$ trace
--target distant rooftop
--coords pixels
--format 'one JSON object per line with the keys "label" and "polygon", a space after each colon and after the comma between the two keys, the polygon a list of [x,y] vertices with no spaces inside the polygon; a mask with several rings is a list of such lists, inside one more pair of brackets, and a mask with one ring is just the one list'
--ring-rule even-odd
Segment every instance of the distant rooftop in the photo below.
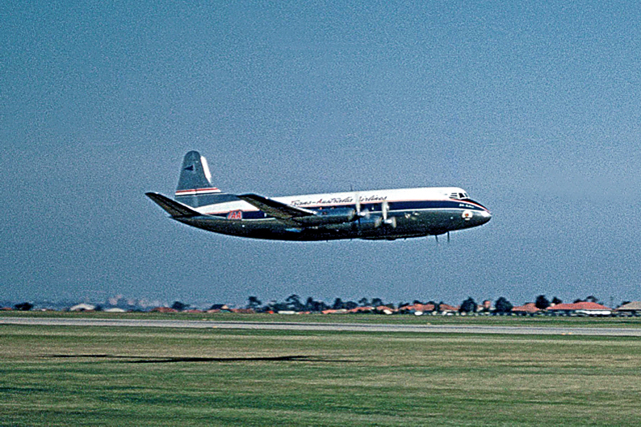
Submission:
{"label": "distant rooftop", "polygon": [[635,301],[623,305],[615,310],[619,311],[641,311],[641,301]]}
{"label": "distant rooftop", "polygon": [[565,311],[588,310],[600,310],[609,311],[612,309],[598,303],[590,302],[579,302],[577,303],[563,303],[548,307],[548,311]]}

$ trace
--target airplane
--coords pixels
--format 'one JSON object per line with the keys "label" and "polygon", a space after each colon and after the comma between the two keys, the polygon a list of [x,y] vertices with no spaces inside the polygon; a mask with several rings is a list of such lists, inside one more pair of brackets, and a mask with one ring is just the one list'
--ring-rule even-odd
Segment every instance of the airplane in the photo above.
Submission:
{"label": "airplane", "polygon": [[174,199],[155,192],[144,193],[169,214],[172,219],[184,224],[220,234],[251,238],[292,241],[325,241],[343,239],[389,240],[430,236],[447,235],[452,231],[476,227],[486,223],[492,218],[489,209],[469,198],[467,192],[458,187],[434,187],[345,192],[269,198],[255,194],[228,194],[213,186],[207,160],[198,151],[189,151],[184,158]]}

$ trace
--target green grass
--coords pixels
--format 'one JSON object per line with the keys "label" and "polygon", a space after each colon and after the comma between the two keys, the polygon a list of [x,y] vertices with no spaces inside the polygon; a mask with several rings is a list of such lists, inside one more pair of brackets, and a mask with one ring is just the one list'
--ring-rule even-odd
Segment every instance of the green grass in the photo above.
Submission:
{"label": "green grass", "polygon": [[450,335],[444,334],[248,331],[143,328],[0,326],[0,425],[261,425],[542,425],[637,425],[641,416],[641,339],[611,337]]}

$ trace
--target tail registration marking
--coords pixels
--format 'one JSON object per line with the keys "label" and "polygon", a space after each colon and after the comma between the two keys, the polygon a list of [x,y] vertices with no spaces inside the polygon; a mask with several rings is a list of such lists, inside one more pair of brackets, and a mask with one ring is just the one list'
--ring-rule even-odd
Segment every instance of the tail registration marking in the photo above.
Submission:
{"label": "tail registration marking", "polygon": [[232,211],[227,215],[227,219],[240,220],[243,218],[242,213],[242,211],[238,210],[240,211]]}

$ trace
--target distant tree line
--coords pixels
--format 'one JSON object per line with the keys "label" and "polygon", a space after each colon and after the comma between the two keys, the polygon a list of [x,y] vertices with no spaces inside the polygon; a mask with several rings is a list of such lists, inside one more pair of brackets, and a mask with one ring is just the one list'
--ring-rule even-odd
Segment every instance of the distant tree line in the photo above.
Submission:
{"label": "distant tree line", "polygon": [[[248,301],[246,308],[255,310],[256,312],[281,311],[293,311],[300,312],[304,311],[313,312],[321,312],[330,309],[339,310],[343,309],[350,310],[358,307],[377,306],[381,306],[386,305],[381,298],[373,298],[371,301],[367,298],[361,298],[358,302],[350,301],[344,301],[340,298],[336,298],[333,303],[329,304],[323,301],[314,299],[313,297],[309,297],[304,300],[297,294],[292,294],[283,301],[271,301],[263,305],[262,301],[255,296],[248,297]],[[393,307],[393,305],[388,306]]]}
{"label": "distant tree line", "polygon": [[[332,303],[326,303],[310,296],[305,299],[296,294],[291,294],[283,301],[271,301],[265,304],[256,296],[248,296],[246,308],[258,312],[280,312],[284,311],[305,312],[321,312],[327,310],[350,310],[360,307],[387,307],[393,310],[416,305],[434,305],[434,311],[441,311],[441,307],[446,303],[431,300],[426,302],[415,300],[411,303],[407,302],[400,302],[396,304],[384,301],[380,298],[361,298],[357,301],[345,301],[338,296]],[[501,296],[493,304],[487,300],[480,306],[471,296],[462,301],[458,308],[459,313],[491,312],[497,314],[503,314],[510,313],[515,306],[506,298]],[[538,295],[535,299],[534,304],[537,309],[544,310],[553,305],[561,304],[562,300],[555,296],[550,300],[544,295]],[[176,300],[170,308],[180,311],[188,310],[190,305]],[[13,310],[28,311],[33,308],[33,304],[24,302],[13,306]],[[573,303],[584,302],[601,303],[595,296],[591,295],[583,299],[576,299]],[[222,304],[215,304],[212,308],[218,308]]]}
{"label": "distant tree line", "polygon": [[[284,311],[307,312],[320,312],[331,309],[336,310],[350,310],[359,307],[378,307],[385,306],[391,309],[401,309],[408,306],[420,304],[425,305],[433,305],[435,311],[439,311],[443,302],[413,300],[413,303],[405,302],[393,303],[385,302],[380,298],[371,298],[364,297],[356,301],[345,301],[340,298],[336,298],[333,303],[329,303],[309,297],[305,300],[296,294],[292,294],[283,301],[271,301],[265,304],[256,296],[249,296],[246,308],[259,312],[275,312]],[[500,314],[511,312],[514,306],[506,297],[500,297],[494,302],[493,306],[480,308],[478,303],[471,297],[467,297],[457,309],[461,313],[491,312]],[[555,296],[551,302],[543,295],[536,296],[535,304],[537,308],[544,309],[553,304],[558,304],[563,302]],[[592,295],[586,301],[597,300]]]}
{"label": "distant tree line", "polygon": [[[292,294],[283,301],[271,301],[263,305],[262,301],[257,296],[249,296],[246,308],[259,312],[267,312],[272,311],[321,312],[328,309],[339,310],[343,309],[350,310],[359,307],[378,307],[385,306],[391,309],[401,309],[408,306],[419,304],[425,305],[432,304],[435,311],[439,311],[443,302],[413,300],[413,303],[405,302],[393,303],[385,302],[380,298],[371,298],[364,297],[356,301],[345,301],[338,297],[331,304],[309,297],[305,300],[296,294]],[[514,306],[507,298],[502,296],[487,307],[480,306],[471,296],[461,302],[457,310],[461,313],[491,312],[497,314],[506,314],[511,312]],[[562,300],[555,296],[550,300],[544,295],[537,295],[534,304],[539,309],[544,310],[553,305],[562,304]],[[600,303],[596,297],[591,295],[584,299],[575,299],[574,303],[586,301]]]}

